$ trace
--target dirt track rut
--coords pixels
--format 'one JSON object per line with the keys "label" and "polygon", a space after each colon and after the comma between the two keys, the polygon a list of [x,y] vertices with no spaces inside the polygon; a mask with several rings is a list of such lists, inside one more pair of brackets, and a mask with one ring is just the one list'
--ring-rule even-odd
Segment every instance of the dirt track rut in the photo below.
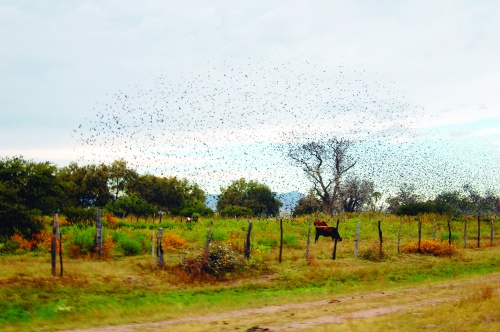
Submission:
{"label": "dirt track rut", "polygon": [[296,303],[285,305],[230,311],[209,315],[183,317],[154,322],[126,324],[113,326],[102,326],[93,328],[69,330],[63,332],[124,332],[147,331],[230,331],[234,330],[247,331],[288,331],[312,328],[318,325],[333,324],[340,324],[348,320],[369,318],[401,311],[407,311],[419,307],[428,306],[459,299],[463,295],[459,291],[466,285],[485,283],[492,284],[498,290],[500,279],[500,274],[463,282],[448,282],[430,286],[411,288],[394,291],[373,293],[315,301]]}

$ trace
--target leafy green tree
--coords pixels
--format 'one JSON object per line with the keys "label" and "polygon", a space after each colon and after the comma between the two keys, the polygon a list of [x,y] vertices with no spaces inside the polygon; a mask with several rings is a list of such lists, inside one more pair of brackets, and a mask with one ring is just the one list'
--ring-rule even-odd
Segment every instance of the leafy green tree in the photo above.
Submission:
{"label": "leafy green tree", "polygon": [[279,208],[283,205],[276,197],[276,193],[272,192],[266,185],[253,181],[247,182],[244,178],[236,180],[226,188],[221,188],[221,193],[216,206],[218,211],[225,211],[225,209],[231,206],[238,206],[247,208],[251,210],[253,216],[262,215],[275,215],[279,213]]}
{"label": "leafy green tree", "polygon": [[227,206],[222,210],[220,212],[221,215],[229,217],[234,217],[238,218],[243,217],[251,217],[253,214],[252,210],[246,207],[240,206],[228,205],[230,206]]}
{"label": "leafy green tree", "polygon": [[388,205],[387,210],[390,213],[396,213],[400,207],[406,204],[415,203],[421,200],[421,197],[416,193],[416,189],[415,185],[411,184],[404,184],[400,186],[396,196],[389,197],[386,201]]}
{"label": "leafy green tree", "polygon": [[124,159],[120,159],[114,161],[109,167],[109,172],[108,183],[109,189],[113,196],[114,201],[122,194],[126,192],[128,184],[135,179],[138,175],[136,171],[131,169],[127,168],[127,163]]}
{"label": "leafy green tree", "polygon": [[420,214],[435,212],[435,204],[432,202],[412,202],[410,203],[406,203],[400,206],[399,207],[396,211],[396,215],[416,216]]}
{"label": "leafy green tree", "polygon": [[449,215],[456,216],[460,215],[467,209],[466,202],[462,196],[459,191],[444,191],[436,196],[434,200],[435,212],[444,215]]}
{"label": "leafy green tree", "polygon": [[317,198],[315,196],[311,191],[307,196],[303,197],[298,200],[297,204],[294,209],[293,214],[297,216],[311,214],[318,212],[322,210],[322,205],[321,201]]}
{"label": "leafy green tree", "polygon": [[112,198],[108,185],[109,177],[109,167],[104,164],[98,165],[92,164],[79,167],[76,163],[71,163],[70,165],[59,170],[58,177],[65,187],[66,195],[66,206],[98,207],[102,207],[106,205],[108,201]]}
{"label": "leafy green tree", "polygon": [[62,212],[66,217],[67,220],[70,224],[79,226],[80,227],[87,226],[91,226],[95,224],[97,215],[97,208],[88,208],[79,206],[73,207],[70,206],[65,208]]}
{"label": "leafy green tree", "polygon": [[120,197],[115,201],[110,201],[106,206],[106,210],[112,213],[117,216],[121,217],[125,217],[131,214],[135,215],[137,221],[141,217],[145,217],[151,215],[157,211],[155,208],[144,199],[140,197],[133,195],[125,195]]}
{"label": "leafy green tree", "polygon": [[205,206],[205,192],[201,190],[197,184],[190,184],[188,180],[175,177],[165,178],[152,175],[140,175],[129,183],[128,192],[143,198],[158,209],[163,210],[175,215],[191,216],[192,213],[199,213],[202,215],[210,214],[212,211]]}
{"label": "leafy green tree", "polygon": [[62,191],[61,186],[56,176],[56,166],[52,165],[48,162],[38,163],[31,161],[27,161],[20,157],[0,159],[0,236],[10,236],[17,233],[28,238],[32,233],[38,233],[43,227],[41,220],[40,215],[53,213],[61,203],[62,195]]}

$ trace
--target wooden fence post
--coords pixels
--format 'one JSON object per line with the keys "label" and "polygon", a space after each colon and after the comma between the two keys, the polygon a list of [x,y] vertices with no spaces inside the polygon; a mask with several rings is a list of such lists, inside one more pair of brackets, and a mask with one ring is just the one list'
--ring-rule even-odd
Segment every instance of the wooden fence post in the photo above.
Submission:
{"label": "wooden fence post", "polygon": [[477,247],[480,248],[480,237],[481,233],[480,228],[481,224],[480,226],[480,214],[478,210],[477,220],[478,224],[477,244]]}
{"label": "wooden fence post", "polygon": [[379,219],[378,224],[378,229],[380,245],[379,250],[379,254],[381,260],[383,257],[383,240],[381,226],[381,222]]}
{"label": "wooden fence post", "polygon": [[[336,260],[336,255],[337,243],[338,239],[336,237],[334,240],[334,246],[332,256],[333,260]],[[336,228],[337,228],[337,232],[338,232],[339,226],[339,219],[337,219]]]}
{"label": "wooden fence post", "polygon": [[467,220],[464,220],[464,236],[463,234],[464,248],[468,247],[467,246]]}
{"label": "wooden fence post", "polygon": [[157,259],[158,259],[157,263],[158,267],[162,268],[164,265],[164,260],[163,253],[162,242],[163,228],[158,228],[157,247]]}
{"label": "wooden fence post", "polygon": [[57,254],[57,241],[59,230],[58,215],[57,212],[54,216],[53,225],[52,235],[51,246],[51,256],[52,276],[56,276],[56,272]]}
{"label": "wooden fence post", "polygon": [[433,236],[433,240],[436,241],[436,233],[437,227],[436,218],[434,218],[434,223]]}
{"label": "wooden fence post", "polygon": [[60,267],[60,277],[63,277],[63,266],[62,249],[62,234],[63,233],[59,232],[59,249]]}
{"label": "wooden fence post", "polygon": [[357,258],[358,256],[359,245],[360,229],[361,222],[358,221],[356,231],[355,244],[354,253],[354,257]]}
{"label": "wooden fence post", "polygon": [[152,230],[152,261],[151,261],[152,263],[152,267],[154,267],[155,255],[155,232],[156,231]]}
{"label": "wooden fence post", "polygon": [[280,219],[280,241],[279,258],[279,263],[283,262],[282,261],[282,257],[283,243],[283,221],[284,220]]}
{"label": "wooden fence post", "polygon": [[418,220],[418,249],[418,253],[421,253],[421,237],[422,221],[420,220]]}
{"label": "wooden fence post", "polygon": [[250,241],[251,239],[252,221],[248,221],[248,228],[245,245],[244,252],[244,256],[246,259],[250,259],[251,245]]}
{"label": "wooden fence post", "polygon": [[[449,242],[449,247],[451,247],[452,238],[451,225],[451,215],[452,214],[448,215],[448,219],[447,224],[448,224],[448,228],[449,238],[448,236]],[[451,252],[450,250],[450,254],[451,256]]]}
{"label": "wooden fence post", "polygon": [[99,209],[97,210],[96,221],[96,233],[95,242],[99,258],[100,257],[102,256],[102,227],[101,214],[101,210]]}
{"label": "wooden fence post", "polygon": [[494,243],[494,219],[492,219],[490,223],[491,224],[490,229],[490,246],[493,247]]}
{"label": "wooden fence post", "polygon": [[397,246],[398,254],[400,254],[400,246],[401,238],[402,222],[402,217],[400,217],[400,223],[398,233],[398,242]]}
{"label": "wooden fence post", "polygon": [[211,241],[212,235],[211,236],[212,230],[212,229],[214,221],[212,220],[211,220],[209,229],[208,229],[206,237],[206,241],[204,251],[206,257],[208,257],[209,251],[209,246]]}
{"label": "wooden fence post", "polygon": [[309,260],[309,256],[310,242],[310,236],[311,230],[312,218],[309,218],[308,221],[308,231],[307,240],[306,249],[306,253],[305,257],[307,261]]}

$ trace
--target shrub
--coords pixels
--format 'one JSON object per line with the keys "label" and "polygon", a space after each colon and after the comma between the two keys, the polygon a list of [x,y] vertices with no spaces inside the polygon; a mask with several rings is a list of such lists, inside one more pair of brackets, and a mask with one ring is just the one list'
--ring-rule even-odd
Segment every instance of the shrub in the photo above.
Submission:
{"label": "shrub", "polygon": [[68,207],[63,210],[63,212],[68,223],[72,225],[77,225],[81,227],[84,226],[90,226],[95,222],[96,218],[97,208],[72,207]]}
{"label": "shrub", "polygon": [[297,242],[297,236],[293,234],[284,233],[283,236],[283,246],[285,247],[297,249],[301,249],[301,245]]}
{"label": "shrub", "polygon": [[112,227],[117,223],[117,219],[111,214],[110,213],[106,213],[104,216],[104,220],[108,223],[110,227]]}
{"label": "shrub", "polygon": [[200,253],[193,259],[184,258],[182,265],[183,267],[191,276],[198,277],[205,275],[209,275],[221,279],[229,273],[240,270],[244,265],[241,259],[237,259],[235,252],[228,247],[222,244],[210,244],[208,253]]}
{"label": "shrub", "polygon": [[138,255],[142,253],[142,248],[140,244],[136,241],[131,239],[126,238],[122,238],[118,244],[120,247],[123,254],[127,256],[131,256]]}
{"label": "shrub", "polygon": [[94,228],[89,228],[82,230],[78,228],[74,228],[74,231],[71,243],[70,244],[70,254],[75,256],[79,256],[83,254],[91,253],[94,247],[95,243],[95,239],[96,229]]}
{"label": "shrub", "polygon": [[[455,245],[449,245],[448,241],[444,241],[440,242],[431,240],[422,240],[420,247],[420,254],[430,255],[437,256],[449,256],[457,254],[457,251]],[[402,245],[401,251],[404,253],[419,253],[418,246],[418,242],[413,243]]]}
{"label": "shrub", "polygon": [[[451,239],[452,241],[452,243],[459,241],[460,239],[459,235],[455,233],[452,233]],[[449,238],[449,236],[447,232],[446,234],[442,234],[440,238],[442,242],[446,241],[448,244]]]}
{"label": "shrub", "polygon": [[380,244],[378,243],[374,243],[369,247],[360,251],[360,258],[371,261],[373,261],[377,262],[382,261],[387,258],[387,255],[383,248],[381,252],[380,248]]}
{"label": "shrub", "polygon": [[130,226],[127,222],[121,221],[119,221],[115,223],[113,228],[115,228],[130,227]]}
{"label": "shrub", "polygon": [[172,232],[168,232],[163,235],[162,242],[162,247],[164,251],[173,251],[185,249],[188,247],[187,241],[175,233]]}
{"label": "shrub", "polygon": [[229,237],[229,235],[224,230],[216,229],[212,231],[211,236],[212,240],[218,242],[222,242],[228,239]]}
{"label": "shrub", "polygon": [[271,234],[264,236],[258,240],[258,244],[264,246],[262,247],[267,247],[271,248],[276,247],[280,244],[279,243],[276,236]]}

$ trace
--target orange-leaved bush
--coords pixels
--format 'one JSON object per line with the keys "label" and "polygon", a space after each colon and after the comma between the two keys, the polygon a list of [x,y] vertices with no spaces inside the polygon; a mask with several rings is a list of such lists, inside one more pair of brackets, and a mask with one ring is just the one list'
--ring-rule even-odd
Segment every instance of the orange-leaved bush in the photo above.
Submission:
{"label": "orange-leaved bush", "polygon": [[431,240],[422,240],[420,244],[420,253],[419,251],[418,242],[408,243],[410,244],[404,244],[401,249],[402,253],[417,253],[429,255],[440,256],[449,256],[453,255],[457,253],[456,246],[452,244],[450,245],[447,240],[442,242]]}
{"label": "orange-leaved bush", "polygon": [[166,232],[168,233],[163,234],[162,243],[162,247],[164,251],[171,251],[180,250],[184,249],[188,247],[187,241],[175,233],[171,232]]}

